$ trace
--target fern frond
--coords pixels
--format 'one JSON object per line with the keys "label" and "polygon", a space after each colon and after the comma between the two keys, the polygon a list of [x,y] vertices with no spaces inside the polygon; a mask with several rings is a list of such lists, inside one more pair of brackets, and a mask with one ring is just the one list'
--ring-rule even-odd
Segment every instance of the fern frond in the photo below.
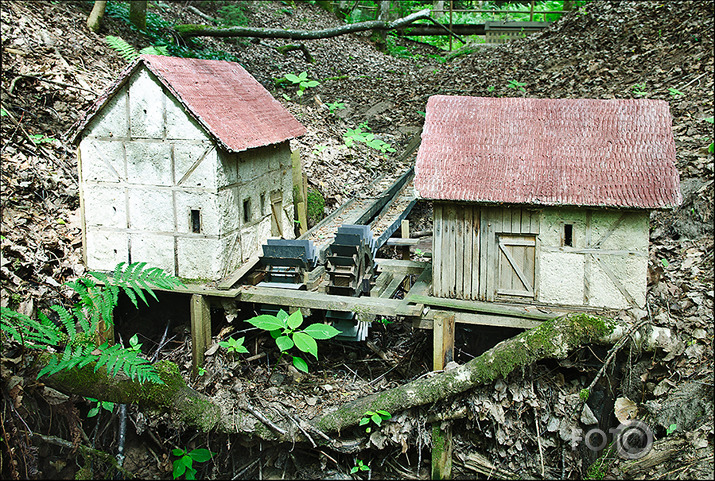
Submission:
{"label": "fern frond", "polygon": [[136,59],[139,55],[136,49],[121,38],[113,36],[108,36],[104,38],[109,45],[109,46],[117,51],[128,61],[132,61]]}
{"label": "fern frond", "polygon": [[96,364],[94,368],[95,372],[102,367],[106,367],[108,374],[115,376],[122,370],[129,377],[143,383],[148,381],[153,383],[164,384],[158,375],[153,366],[149,361],[140,357],[137,351],[128,349],[118,344],[109,347],[106,343],[98,348],[102,352],[97,358]]}
{"label": "fern frond", "polygon": [[[61,322],[70,338],[74,338],[76,335],[76,318],[73,313],[69,311],[60,305],[54,305],[49,308],[56,312],[59,316]],[[37,315],[42,319],[45,316],[41,313]]]}
{"label": "fern frond", "polygon": [[152,289],[152,286],[162,289],[173,289],[176,287],[185,285],[173,275],[165,273],[162,269],[154,267],[146,268],[147,262],[136,262],[125,266],[123,262],[118,264],[111,279],[105,273],[91,271],[89,274],[105,284],[110,289],[120,287],[126,294],[135,306],[138,307],[138,298],[148,305],[144,291],[148,292],[154,299],[159,301]]}
{"label": "fern frond", "polygon": [[2,330],[19,343],[31,348],[45,348],[59,344],[63,336],[61,329],[51,321],[42,313],[39,314],[39,321],[5,307],[0,307],[0,326]]}
{"label": "fern frond", "polygon": [[140,54],[157,55],[162,55],[166,56],[169,55],[167,46],[151,46],[143,48],[139,52]]}

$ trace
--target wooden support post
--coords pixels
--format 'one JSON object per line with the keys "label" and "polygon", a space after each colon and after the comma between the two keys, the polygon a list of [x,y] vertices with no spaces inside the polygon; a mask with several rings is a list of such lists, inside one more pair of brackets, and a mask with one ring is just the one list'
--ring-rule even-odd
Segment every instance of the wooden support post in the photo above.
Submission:
{"label": "wooden support post", "polygon": [[[405,239],[409,239],[410,235],[409,220],[404,219],[401,223],[401,237]],[[410,246],[402,246],[402,260],[410,260]]]}
{"label": "wooden support post", "polygon": [[432,425],[432,449],[431,472],[431,479],[440,480],[451,479],[452,473],[452,426],[450,421],[438,422]]}
{"label": "wooden support post", "polygon": [[435,312],[433,324],[433,371],[443,370],[447,363],[453,360],[454,341],[455,319],[454,313],[440,312]]}
{"label": "wooden support post", "polygon": [[[452,471],[452,426],[450,421],[433,423],[432,433],[431,479],[451,479]],[[433,367],[435,371],[443,370],[447,363],[453,360],[455,320],[454,313],[436,312],[433,323],[433,342],[434,352]]]}
{"label": "wooden support post", "polygon": [[[409,239],[410,235],[409,220],[405,219],[401,221],[401,237],[404,239]],[[408,245],[402,247],[402,260],[410,260],[410,246]],[[403,288],[405,292],[409,291],[411,284],[411,278],[408,274],[405,279],[403,284]]]}
{"label": "wooden support post", "polygon": [[200,368],[204,362],[204,354],[211,340],[211,321],[209,304],[207,300],[204,296],[197,294],[193,294],[191,298],[190,310],[191,324],[192,348],[192,364],[193,370],[192,375],[195,377],[198,373]]}
{"label": "wooden support post", "polygon": [[104,342],[108,342],[110,346],[114,344],[115,335],[114,322],[114,316],[112,313],[112,319],[111,323],[107,323],[102,320],[98,322],[96,337],[96,345],[99,346],[103,344]]}
{"label": "wooden support post", "polygon": [[300,235],[304,234],[307,230],[307,204],[306,177],[302,171],[302,165],[298,150],[296,150],[291,152],[294,200],[296,207],[300,229]]}

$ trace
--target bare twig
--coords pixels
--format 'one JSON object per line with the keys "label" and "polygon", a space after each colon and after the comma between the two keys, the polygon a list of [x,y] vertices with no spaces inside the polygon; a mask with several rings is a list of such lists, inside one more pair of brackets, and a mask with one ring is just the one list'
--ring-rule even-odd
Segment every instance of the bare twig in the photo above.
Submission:
{"label": "bare twig", "polygon": [[297,419],[286,411],[278,406],[274,405],[272,407],[278,411],[293,422],[304,435],[310,442],[312,444],[313,448],[317,447],[315,442],[308,432],[302,427],[298,419]]}
{"label": "bare twig", "polygon": [[248,403],[241,407],[250,413],[260,421],[267,426],[272,430],[280,435],[285,435],[287,432],[275,424],[265,416],[259,412],[253,407]]}

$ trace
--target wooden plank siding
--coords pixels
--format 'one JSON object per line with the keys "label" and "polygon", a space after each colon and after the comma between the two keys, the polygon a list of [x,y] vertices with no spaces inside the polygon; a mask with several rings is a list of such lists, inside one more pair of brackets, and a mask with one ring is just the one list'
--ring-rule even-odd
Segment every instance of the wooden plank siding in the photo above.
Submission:
{"label": "wooden plank siding", "polygon": [[435,201],[434,208],[433,291],[435,296],[447,298],[494,301],[499,296],[535,297],[538,266],[536,238],[539,232],[539,212],[515,206],[485,206]]}

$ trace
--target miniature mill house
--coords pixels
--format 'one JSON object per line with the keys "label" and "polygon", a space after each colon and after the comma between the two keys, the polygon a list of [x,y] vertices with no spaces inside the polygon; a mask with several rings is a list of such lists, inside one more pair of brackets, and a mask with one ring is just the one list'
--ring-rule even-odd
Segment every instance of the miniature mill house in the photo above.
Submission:
{"label": "miniature mill house", "polygon": [[569,307],[621,309],[646,305],[650,210],[675,208],[682,202],[675,160],[675,147],[668,103],[660,100],[632,100],[485,98],[437,95],[428,100],[425,125],[416,163],[415,188],[419,197],[433,200],[433,288],[435,296],[489,301],[524,302]]}
{"label": "miniature mill house", "polygon": [[293,238],[293,211],[290,140],[305,133],[305,128],[246,71],[235,62],[143,55],[124,70],[117,81],[101,96],[75,127],[73,141],[79,141],[78,160],[85,265],[90,269],[112,270],[117,263],[143,261],[182,278],[216,280],[228,274],[258,250],[269,236]]}

